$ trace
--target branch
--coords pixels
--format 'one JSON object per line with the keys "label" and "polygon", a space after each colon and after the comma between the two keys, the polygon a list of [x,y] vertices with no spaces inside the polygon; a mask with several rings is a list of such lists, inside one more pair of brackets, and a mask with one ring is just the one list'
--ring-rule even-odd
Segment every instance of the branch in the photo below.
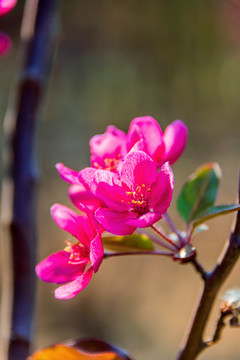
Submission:
{"label": "branch", "polygon": [[140,250],[142,251],[138,251],[120,252],[111,253],[105,252],[104,254],[104,258],[115,257],[120,256],[137,255],[155,255],[168,256],[172,256],[175,254],[173,253],[166,252],[154,251],[146,251]]}
{"label": "branch", "polygon": [[193,257],[190,262],[192,263],[196,271],[199,272],[203,280],[206,281],[208,275],[207,273],[201,264],[197,261],[196,257]]}
{"label": "branch", "polygon": [[[176,360],[192,360],[196,358],[202,350],[206,348],[206,344],[203,340],[203,334],[212,306],[220,287],[228,276],[239,258],[240,252],[240,211],[238,211],[236,219],[235,226],[215,268],[211,273],[207,275],[203,290],[189,331],[183,347]],[[240,189],[239,191],[239,201],[240,199]],[[239,185],[240,187],[240,180]]]}
{"label": "branch", "polygon": [[205,347],[208,347],[213,345],[220,340],[221,336],[223,330],[226,325],[224,321],[225,318],[231,314],[227,313],[224,313],[222,311],[217,322],[215,330],[213,334],[212,339],[206,342],[205,343]]}
{"label": "branch", "polygon": [[26,0],[21,31],[23,56],[20,74],[15,96],[15,106],[8,109],[4,122],[6,136],[9,142],[8,146],[5,150],[5,159],[6,175],[3,185],[2,225],[4,230],[2,235],[3,263],[3,274],[2,309],[0,359],[23,360],[28,356],[33,334],[35,291],[36,235],[35,219],[36,211],[36,189],[37,167],[35,158],[36,146],[36,126],[48,78],[53,56],[53,41],[55,36],[56,12],[59,0]]}

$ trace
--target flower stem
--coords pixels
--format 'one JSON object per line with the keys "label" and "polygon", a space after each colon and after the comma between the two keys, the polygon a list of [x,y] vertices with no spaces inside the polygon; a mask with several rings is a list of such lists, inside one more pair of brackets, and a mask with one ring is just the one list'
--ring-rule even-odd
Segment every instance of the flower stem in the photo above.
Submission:
{"label": "flower stem", "polygon": [[172,256],[175,254],[173,253],[166,252],[154,251],[131,251],[127,252],[123,252],[109,253],[105,252],[104,254],[104,258],[114,257],[118,256],[135,255],[157,255],[168,256]]}
{"label": "flower stem", "polygon": [[159,239],[155,237],[151,234],[150,234],[146,231],[142,229],[139,228],[134,232],[139,233],[145,235],[151,239],[151,241],[158,245],[168,249],[169,250],[176,252],[174,251],[176,251],[175,247],[172,246],[172,245],[162,241]]}
{"label": "flower stem", "polygon": [[169,226],[172,231],[177,234],[178,237],[182,244],[184,245],[185,243],[184,239],[180,232],[176,227],[169,214],[169,213],[166,212],[163,216],[164,219]]}
{"label": "flower stem", "polygon": [[151,228],[159,235],[165,240],[172,245],[178,250],[179,250],[179,246],[177,246],[173,240],[172,240],[158,228],[154,225],[152,225]]}

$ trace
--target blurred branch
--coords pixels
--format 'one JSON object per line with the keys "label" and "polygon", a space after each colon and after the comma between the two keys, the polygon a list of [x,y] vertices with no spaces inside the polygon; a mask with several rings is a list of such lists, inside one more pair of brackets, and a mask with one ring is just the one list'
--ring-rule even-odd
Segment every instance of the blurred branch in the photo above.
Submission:
{"label": "blurred branch", "polygon": [[204,268],[203,267],[197,260],[194,256],[190,261],[193,265],[196,271],[199,272],[203,280],[206,281],[208,275]]}
{"label": "blurred branch", "polygon": [[206,342],[205,343],[205,347],[211,346],[213,345],[220,340],[222,332],[226,325],[224,321],[226,317],[230,315],[232,313],[226,312],[221,312],[217,322],[215,330],[213,334],[212,339]]}
{"label": "blurred branch", "polygon": [[[208,344],[203,339],[203,335],[212,306],[219,290],[225,280],[229,275],[237,261],[240,254],[240,211],[238,211],[234,228],[219,259],[215,268],[211,273],[207,274],[201,296],[189,331],[182,349],[178,355],[177,360],[191,360],[196,359],[200,352],[206,348]],[[240,204],[240,179],[239,184],[238,199]],[[218,338],[218,330],[223,328],[220,323],[217,332],[217,342]]]}
{"label": "blurred branch", "polygon": [[21,34],[22,42],[21,47],[22,55],[20,72],[14,95],[15,105],[8,108],[4,122],[5,132],[8,144],[4,150],[4,164],[6,168],[6,175],[3,182],[1,219],[2,223],[2,263],[3,281],[1,319],[1,336],[0,359],[23,360],[28,356],[33,334],[33,328],[35,293],[35,281],[36,229],[35,225],[36,207],[36,181],[37,177],[36,150],[36,132],[37,122],[43,102],[44,94],[48,80],[54,52],[57,26],[57,11],[60,0],[26,0],[22,23]]}

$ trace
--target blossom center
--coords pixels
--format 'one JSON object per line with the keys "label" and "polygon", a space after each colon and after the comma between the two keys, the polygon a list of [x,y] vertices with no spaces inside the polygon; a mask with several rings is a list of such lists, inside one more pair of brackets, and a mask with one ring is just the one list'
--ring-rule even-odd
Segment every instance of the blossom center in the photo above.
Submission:
{"label": "blossom center", "polygon": [[69,264],[74,264],[72,265],[81,264],[87,262],[88,262],[89,256],[89,249],[86,249],[88,248],[82,246],[79,242],[75,244],[73,244],[69,241],[66,241],[67,246],[63,249],[68,253],[70,253],[69,258]]}
{"label": "blossom center", "polygon": [[134,191],[126,191],[126,195],[130,198],[128,202],[128,206],[129,204],[133,209],[133,210],[141,215],[149,211],[150,206],[151,202],[151,189],[144,184],[141,185],[137,185]]}
{"label": "blossom center", "polygon": [[98,169],[105,170],[113,172],[116,172],[120,161],[120,155],[117,155],[116,158],[105,158],[104,161],[104,165],[102,166],[97,162],[95,161],[93,165],[94,165],[94,167]]}

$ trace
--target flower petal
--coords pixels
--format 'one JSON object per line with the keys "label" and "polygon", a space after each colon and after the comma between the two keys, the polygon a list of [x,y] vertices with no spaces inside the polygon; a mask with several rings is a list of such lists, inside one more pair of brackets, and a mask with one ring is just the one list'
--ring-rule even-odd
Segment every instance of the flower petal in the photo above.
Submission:
{"label": "flower petal", "polygon": [[161,219],[162,215],[160,212],[147,212],[147,213],[142,215],[139,217],[135,219],[131,219],[127,221],[127,224],[134,226],[137,228],[142,228],[149,227]]}
{"label": "flower petal", "polygon": [[159,211],[161,214],[165,214],[165,213],[170,205],[170,204],[172,197],[173,190],[174,184],[174,178],[172,170],[169,164],[170,163],[165,163],[161,168],[160,172],[159,172],[157,180],[152,186],[151,190],[152,196],[152,200],[151,204],[155,211]]}
{"label": "flower petal", "polygon": [[78,171],[75,171],[65,166],[61,163],[55,164],[61,178],[65,181],[71,184],[79,184],[78,173]]}
{"label": "flower petal", "polygon": [[[125,192],[120,185],[122,185],[116,173],[104,170],[96,170],[90,181],[88,182],[91,192],[98,198],[102,200],[101,202],[106,204],[108,206],[120,211],[124,211],[126,207],[124,204],[127,199]],[[85,170],[80,171],[79,176],[80,181],[85,179],[85,173],[88,178],[88,169],[83,169]]]}
{"label": "flower petal", "polygon": [[63,284],[73,280],[84,272],[88,260],[87,258],[85,263],[81,264],[74,265],[69,263],[69,253],[63,250],[56,253],[52,254],[42,261],[36,266],[36,273],[39,278],[43,281],[52,283]]}
{"label": "flower petal", "polygon": [[117,185],[109,185],[108,183],[100,182],[98,186],[96,191],[96,195],[109,207],[114,210],[121,212],[125,212],[128,207],[127,202],[129,201],[125,191],[121,186]]}
{"label": "flower petal", "polygon": [[170,164],[173,164],[180,156],[184,150],[186,145],[188,134],[188,129],[186,125],[180,120],[176,120],[166,128],[163,135],[163,139],[165,146],[165,150],[163,160],[163,162],[169,161]]}
{"label": "flower petal", "polygon": [[91,241],[90,246],[90,254],[89,256],[95,273],[96,272],[97,272],[101,263],[102,263],[104,253],[103,251],[103,247],[101,239],[101,237],[98,233],[95,238]]}
{"label": "flower petal", "polygon": [[68,192],[70,198],[73,203],[77,208],[81,208],[81,204],[85,205],[87,207],[92,211],[94,211],[102,205],[103,205],[103,202],[94,195],[88,190],[87,191],[83,184],[79,183],[80,184],[75,184],[70,186]]}
{"label": "flower petal", "polygon": [[128,150],[130,150],[135,143],[141,139],[143,139],[146,141],[148,150],[148,154],[151,156],[155,153],[157,148],[159,147],[162,142],[162,137],[163,133],[158,123],[153,117],[149,116],[143,116],[145,117],[140,117],[134,118],[131,122],[128,133]]}
{"label": "flower petal", "polygon": [[85,186],[88,191],[92,186],[92,181],[95,174],[98,170],[91,167],[89,167],[82,170],[78,173],[78,178],[80,182],[81,183]]}
{"label": "flower petal", "polygon": [[90,241],[88,235],[88,227],[89,229],[88,219],[87,215],[83,213],[83,214],[79,215],[69,208],[65,206],[58,204],[54,204],[51,208],[51,213],[52,217],[58,226],[65,231],[66,231],[78,239],[84,246],[89,247]]}
{"label": "flower petal", "polygon": [[[115,173],[105,170],[98,170],[96,171],[95,171],[94,175],[90,184],[90,189],[95,195],[97,192],[97,190],[100,183],[105,183],[110,185],[108,186],[112,186],[115,184],[114,180],[116,179],[117,181],[118,177]],[[80,173],[82,173],[83,169]]]}
{"label": "flower petal", "polygon": [[[88,238],[90,242],[90,252],[91,250],[91,242],[94,241],[95,238],[103,232],[102,229],[103,228],[99,229],[100,227],[99,223],[97,222],[94,214],[92,211],[82,204],[79,204],[79,209],[84,212],[86,216],[84,219],[84,229]],[[100,249],[100,245],[98,248]]]}
{"label": "flower petal", "polygon": [[100,265],[103,259],[103,254],[104,256],[103,249],[101,235],[102,230],[98,231],[100,226],[97,221],[93,213],[87,208],[81,204],[81,208],[80,209],[85,212],[88,218],[87,225],[88,223],[88,227],[86,227],[86,231],[88,232],[88,236],[90,240],[91,238],[90,245],[90,250],[89,257],[93,267],[94,272],[97,272]]}
{"label": "flower petal", "polygon": [[128,225],[127,222],[128,220],[136,218],[136,213],[126,212],[119,212],[106,208],[100,208],[95,212],[96,218],[105,229],[106,230],[111,233],[117,235],[126,235],[131,234],[135,231],[136,227],[131,225]]}
{"label": "flower petal", "polygon": [[142,186],[143,183],[145,186],[150,185],[156,181],[157,175],[157,170],[156,166],[153,161],[145,152],[141,151],[137,151],[135,152],[131,152],[126,156],[122,167],[121,174],[121,178],[122,182],[126,184],[130,189],[135,190],[136,186]]}
{"label": "flower petal", "polygon": [[89,146],[90,144],[91,160],[91,165],[95,168],[101,167],[104,169],[108,167],[107,162],[106,164],[105,159],[118,160],[125,156],[127,152],[126,147],[126,143],[127,135],[123,131],[111,125],[107,127],[107,128],[104,134],[96,135],[90,139]]}
{"label": "flower petal", "polygon": [[85,273],[78,277],[73,281],[68,284],[60,286],[60,287],[55,290],[55,297],[58,299],[70,299],[74,297],[75,296],[87,286],[90,281],[92,277],[93,272],[93,268],[91,266]]}
{"label": "flower petal", "polygon": [[137,141],[131,149],[130,152],[141,151],[148,153],[147,152],[147,145],[145,140],[141,139],[142,140]]}

